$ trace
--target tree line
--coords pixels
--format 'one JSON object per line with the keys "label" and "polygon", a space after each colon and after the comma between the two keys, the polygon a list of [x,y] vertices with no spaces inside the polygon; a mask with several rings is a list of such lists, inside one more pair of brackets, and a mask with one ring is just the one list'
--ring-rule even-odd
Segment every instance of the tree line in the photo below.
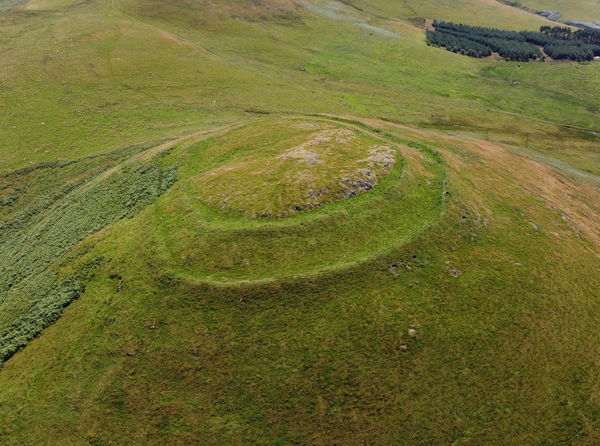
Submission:
{"label": "tree line", "polygon": [[[544,60],[545,55],[557,60],[591,61],[596,56],[600,56],[600,31],[592,30],[582,30],[574,31],[566,27],[558,27],[542,26],[539,32],[531,31],[512,31],[446,22],[435,20],[433,24],[434,30],[426,32],[427,41],[429,45],[441,47],[453,52],[477,58],[486,57],[495,52],[505,59],[517,61]],[[541,46],[544,52],[540,51]]]}
{"label": "tree line", "polygon": [[552,27],[550,26],[542,26],[539,32],[558,39],[566,40],[577,41],[593,45],[600,45],[600,30],[590,29],[581,29],[574,31],[570,28],[557,26]]}

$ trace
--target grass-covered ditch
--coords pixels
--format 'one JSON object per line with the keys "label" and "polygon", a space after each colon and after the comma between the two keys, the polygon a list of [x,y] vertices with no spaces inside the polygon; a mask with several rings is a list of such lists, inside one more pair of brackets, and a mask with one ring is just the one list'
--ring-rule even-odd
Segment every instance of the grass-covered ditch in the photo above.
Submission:
{"label": "grass-covered ditch", "polygon": [[153,224],[145,229],[161,259],[178,276],[203,281],[227,282],[271,280],[294,276],[309,276],[319,272],[340,269],[371,259],[413,238],[436,222],[443,207],[444,173],[442,161],[426,148],[409,146],[410,141],[394,140],[365,126],[329,119],[307,117],[298,119],[265,119],[234,130],[223,136],[207,139],[182,150],[176,149],[168,159],[180,166],[180,180],[172,192],[148,211]]}

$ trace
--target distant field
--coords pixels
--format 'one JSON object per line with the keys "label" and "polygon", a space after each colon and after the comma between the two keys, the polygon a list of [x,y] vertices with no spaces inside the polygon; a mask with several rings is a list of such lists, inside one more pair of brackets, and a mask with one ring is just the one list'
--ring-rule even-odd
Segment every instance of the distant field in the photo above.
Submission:
{"label": "distant field", "polygon": [[521,0],[518,2],[534,11],[543,10],[556,10],[561,12],[562,16],[560,20],[600,21],[600,3],[596,0],[578,0],[574,1],[570,0]]}
{"label": "distant field", "polygon": [[[558,124],[590,129],[597,128],[600,97],[588,94],[600,84],[596,66],[559,64],[535,66],[472,60],[424,45],[424,31],[404,24],[377,19],[354,9],[350,10],[374,26],[386,27],[399,37],[384,37],[354,24],[353,20],[336,21],[335,30],[325,15],[305,15],[301,25],[288,15],[270,22],[270,35],[260,31],[264,25],[256,21],[217,20],[212,26],[189,26],[206,18],[204,10],[177,10],[177,4],[146,2],[134,3],[129,0],[122,5],[128,16],[106,3],[83,5],[60,12],[40,12],[28,15],[17,14],[0,17],[4,45],[1,75],[3,84],[9,87],[0,92],[0,103],[9,111],[0,119],[0,127],[6,136],[0,143],[4,169],[65,157],[70,158],[133,143],[142,143],[191,128],[201,123],[224,122],[255,111],[345,112],[375,115],[406,123],[452,129],[458,127],[510,144],[527,145],[585,170],[598,172],[596,144],[590,134],[562,128]],[[544,20],[509,7],[501,17],[512,26],[535,29]],[[488,24],[497,18],[489,11],[473,17],[474,23]],[[455,8],[437,7],[437,16],[451,17]],[[29,48],[28,52],[16,51],[14,41]],[[539,137],[545,134],[558,134],[559,139]]]}
{"label": "distant field", "polygon": [[414,18],[424,17],[432,19],[455,21],[463,23],[484,26],[494,26],[509,29],[525,29],[539,26],[548,22],[541,17],[516,9],[494,0],[451,0],[429,1],[410,0],[393,2],[385,0],[373,0],[369,1],[353,0],[349,3],[359,5],[369,11],[374,10],[393,17]]}

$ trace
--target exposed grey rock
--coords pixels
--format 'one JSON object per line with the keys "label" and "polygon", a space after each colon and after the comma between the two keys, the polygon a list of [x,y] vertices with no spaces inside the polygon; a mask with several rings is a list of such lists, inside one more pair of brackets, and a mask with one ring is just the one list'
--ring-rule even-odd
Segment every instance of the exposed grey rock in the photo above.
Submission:
{"label": "exposed grey rock", "polygon": [[548,10],[542,10],[537,12],[537,14],[538,14],[549,19],[550,20],[555,21],[559,20],[562,15],[560,11]]}

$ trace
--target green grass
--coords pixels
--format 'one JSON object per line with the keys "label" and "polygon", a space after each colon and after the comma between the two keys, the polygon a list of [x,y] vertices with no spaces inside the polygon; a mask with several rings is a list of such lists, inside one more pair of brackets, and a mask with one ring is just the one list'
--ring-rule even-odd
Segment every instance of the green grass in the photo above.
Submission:
{"label": "green grass", "polygon": [[524,0],[519,2],[533,11],[548,10],[560,11],[562,15],[560,19],[562,21],[568,20],[591,21],[595,21],[600,20],[600,4],[595,0],[580,0],[576,1],[558,0]]}
{"label": "green grass", "polygon": [[[595,391],[597,368],[586,365],[598,354],[594,337],[589,335],[598,322],[596,299],[598,258],[564,220],[538,196],[521,192],[538,182],[513,156],[494,162],[495,154],[478,154],[468,140],[451,144],[430,136],[423,139],[402,131],[397,137],[416,144],[435,143],[447,158],[473,164],[466,171],[453,161],[448,166],[451,200],[440,222],[410,242],[359,265],[305,277],[225,287],[178,274],[178,258],[165,259],[162,246],[147,239],[167,214],[158,211],[181,194],[175,187],[137,217],[123,221],[90,241],[92,248],[86,255],[106,257],[83,297],[25,350],[8,362],[1,373],[4,438],[34,443],[47,441],[46,432],[52,432],[51,444],[120,443],[126,439],[135,443],[198,442],[210,444],[365,443],[376,437],[381,444],[446,444],[458,441],[468,444],[542,443],[583,437],[579,444],[595,444],[597,407],[591,394]],[[25,384],[32,396],[16,418],[12,408]],[[417,328],[417,338],[409,336],[408,328]],[[28,429],[31,421],[44,428]],[[47,363],[47,355],[61,358]],[[51,400],[53,410],[42,409]],[[504,188],[495,187],[500,177]],[[505,172],[508,161],[513,173]],[[245,243],[236,236],[231,242]]]}
{"label": "green grass", "polygon": [[[379,24],[397,32],[401,38],[386,38],[347,22],[333,22],[321,15],[304,14],[302,23],[221,20],[210,26],[189,26],[188,17],[205,17],[202,8],[194,16],[176,3],[165,10],[151,2],[141,2],[125,16],[108,5],[94,4],[67,9],[2,15],[3,58],[1,104],[4,110],[0,123],[4,137],[0,149],[4,170],[53,159],[74,157],[185,132],[211,122],[226,122],[249,111],[314,113],[321,112],[380,116],[413,125],[474,128],[478,135],[501,141],[517,138],[516,144],[533,146],[566,161],[571,156],[564,147],[582,146],[590,154],[597,142],[561,129],[558,125],[598,128],[598,96],[589,94],[598,82],[597,65],[580,65],[576,82],[571,81],[572,64],[555,64],[531,67],[472,60],[423,45],[423,31],[396,22]],[[515,22],[517,28],[537,28],[539,19],[509,8],[500,16]],[[437,8],[441,19],[455,19],[452,8]],[[560,133],[560,143],[554,138],[528,137],[532,133]],[[491,24],[483,19],[496,16],[485,13],[477,24]],[[28,52],[17,51],[19,44],[28,46]],[[513,80],[522,81],[518,88],[511,85]]]}
{"label": "green grass", "polygon": [[[440,211],[443,180],[439,167],[407,164],[401,162],[372,190],[338,202],[326,203],[311,210],[293,212],[293,216],[284,219],[270,218],[252,212],[241,218],[230,210],[204,204],[212,196],[213,190],[198,186],[197,174],[211,168],[215,159],[220,160],[230,149],[231,142],[238,144],[240,132],[248,131],[248,140],[244,139],[245,150],[252,149],[254,144],[265,144],[265,134],[269,135],[268,141],[276,141],[273,123],[233,131],[230,135],[194,146],[181,153],[175,151],[172,156],[178,159],[177,164],[186,167],[180,171],[180,181],[175,192],[157,206],[152,217],[156,230],[140,229],[153,239],[153,245],[163,247],[160,257],[172,264],[177,274],[189,278],[212,281],[251,281],[271,279],[283,276],[314,273],[322,269],[335,269],[368,259],[409,240],[437,219]],[[272,203],[259,193],[281,192],[283,188],[280,184],[254,179],[262,188],[256,195],[256,207],[270,203],[274,207],[280,203],[275,195]],[[370,227],[369,231],[359,231],[359,227]],[[244,185],[244,191],[252,186]]]}
{"label": "green grass", "polygon": [[278,217],[290,215],[300,211],[320,207],[330,202],[352,197],[376,186],[380,179],[391,170],[396,160],[396,151],[378,140],[350,129],[321,122],[299,121],[295,122],[275,122],[270,125],[258,124],[253,127],[244,127],[219,140],[215,149],[200,150],[203,162],[216,158],[219,162],[214,167],[194,177],[191,182],[192,192],[207,204],[253,217]]}
{"label": "green grass", "polygon": [[[438,19],[511,29],[536,29],[544,19],[490,0],[294,2],[284,0],[200,2],[33,0],[0,16],[0,323],[0,444],[115,445],[127,444],[305,445],[597,445],[600,441],[600,398],[597,333],[600,322],[600,203],[597,183],[600,167],[599,64],[509,62],[471,59],[425,45],[423,19]],[[364,174],[365,165],[373,170],[373,187],[353,195],[344,180]],[[368,164],[373,145],[394,151],[394,165]]]}
{"label": "green grass", "polygon": [[[86,265],[83,271],[65,277],[56,270],[61,265],[63,256],[81,241],[114,221],[133,214],[151,202],[175,182],[175,169],[163,169],[154,165],[126,165],[120,171],[109,173],[108,166],[123,159],[127,152],[122,151],[105,157],[81,160],[73,163],[51,163],[35,169],[23,169],[3,178],[4,188],[12,199],[3,205],[11,211],[0,227],[0,253],[3,281],[0,287],[0,363],[5,361],[49,324],[58,318],[62,309],[81,294],[85,288],[85,281],[89,279],[91,267]],[[31,183],[43,190],[31,191]],[[102,259],[98,257],[90,263],[96,264]],[[94,179],[94,172],[99,170],[100,174]]]}
{"label": "green grass", "polygon": [[517,30],[525,28],[538,27],[543,24],[551,23],[540,17],[524,11],[510,7],[494,0],[449,0],[429,1],[409,0],[398,2],[391,2],[384,0],[363,1],[354,0],[349,2],[363,7],[369,11],[377,11],[387,17],[398,17],[410,19],[418,23],[418,19],[427,18],[431,19],[436,18],[442,20],[457,21],[461,23],[485,26],[495,26],[505,29],[512,29]]}

